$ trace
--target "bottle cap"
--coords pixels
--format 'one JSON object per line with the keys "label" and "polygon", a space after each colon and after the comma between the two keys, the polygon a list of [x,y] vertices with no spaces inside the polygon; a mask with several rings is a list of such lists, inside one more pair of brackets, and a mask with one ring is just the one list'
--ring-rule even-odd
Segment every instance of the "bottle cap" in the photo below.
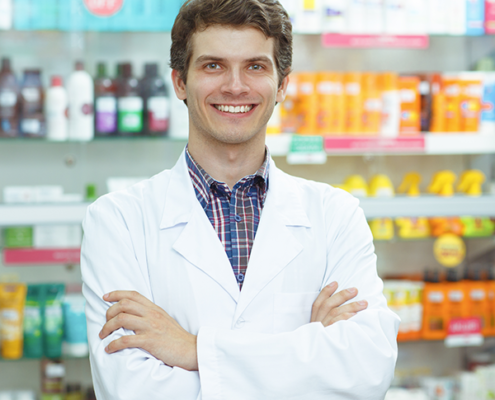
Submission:
{"label": "bottle cap", "polygon": [[131,77],[132,75],[132,65],[129,63],[123,63],[122,66],[122,75],[127,78]]}
{"label": "bottle cap", "polygon": [[84,69],[84,63],[81,61],[76,61],[75,66],[75,70],[78,71],[83,71]]}
{"label": "bottle cap", "polygon": [[92,201],[96,200],[97,197],[96,192],[96,185],[94,184],[90,184],[86,185],[86,200],[88,201]]}
{"label": "bottle cap", "polygon": [[158,65],[155,63],[149,63],[145,64],[145,76],[147,76],[154,77],[158,75]]}
{"label": "bottle cap", "polygon": [[451,268],[450,268],[447,270],[446,279],[448,282],[457,282],[461,279],[459,279],[459,275],[457,269]]}
{"label": "bottle cap", "polygon": [[1,61],[1,69],[3,70],[10,71],[11,67],[11,63],[9,58],[4,57]]}
{"label": "bottle cap", "polygon": [[52,76],[51,81],[51,85],[52,87],[56,87],[63,86],[62,76]]}

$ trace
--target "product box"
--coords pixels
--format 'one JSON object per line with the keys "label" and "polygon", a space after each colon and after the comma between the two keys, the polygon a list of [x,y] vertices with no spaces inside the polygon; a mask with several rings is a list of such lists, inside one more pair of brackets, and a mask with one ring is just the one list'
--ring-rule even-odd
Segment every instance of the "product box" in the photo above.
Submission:
{"label": "product box", "polygon": [[48,248],[53,249],[62,248],[79,248],[81,245],[82,237],[82,233],[80,225],[38,225],[33,227],[32,234],[32,242],[34,248]]}
{"label": "product box", "polygon": [[461,109],[461,132],[479,132],[479,127],[481,112],[481,102],[483,94],[483,72],[468,72],[460,74]]}
{"label": "product box", "polygon": [[447,23],[448,27],[447,32],[452,35],[466,35],[467,11],[467,0],[449,0],[445,11],[447,15]]}
{"label": "product box", "polygon": [[88,26],[87,20],[88,12],[85,7],[82,0],[64,0],[59,2],[58,25],[58,29],[65,31],[83,31],[87,30]]}
{"label": "product box", "polygon": [[429,0],[427,3],[427,33],[437,35],[445,34],[448,30],[447,23],[447,14],[446,9],[448,6],[448,0]]}
{"label": "product box", "polygon": [[483,89],[482,108],[480,126],[480,133],[484,134],[488,134],[495,135],[495,72],[485,72],[483,79]]}
{"label": "product box", "polygon": [[58,28],[58,20],[59,0],[45,0],[41,1],[31,0],[32,16],[31,24],[30,28],[33,30],[54,30]]}
{"label": "product box", "polygon": [[384,4],[384,0],[366,0],[366,6],[365,29],[365,33],[370,34],[380,34],[384,32],[385,26]]}
{"label": "product box", "polygon": [[406,33],[406,21],[407,17],[406,8],[406,2],[410,0],[384,0],[384,7],[385,29],[385,33],[390,34],[402,34]]}
{"label": "product box", "polygon": [[350,135],[360,135],[363,131],[363,110],[364,102],[362,84],[363,86],[363,74],[358,72],[349,72],[344,74],[344,91],[346,108],[345,127],[346,133]]}
{"label": "product box", "polygon": [[485,31],[484,25],[485,23],[485,0],[466,0],[466,35],[475,36],[484,35]]}
{"label": "product box", "polygon": [[10,227],[4,229],[4,248],[29,248],[33,247],[33,227]]}
{"label": "product box", "polygon": [[426,17],[428,9],[427,4],[427,0],[407,0],[404,5],[405,9],[406,28],[406,33],[410,35],[419,35],[426,34],[428,30],[428,26],[427,25],[428,21]]}
{"label": "product box", "polygon": [[15,30],[28,30],[32,29],[31,26],[32,16],[33,8],[32,10],[31,0],[15,0],[13,4],[14,8],[13,21]]}
{"label": "product box", "polygon": [[348,5],[348,1],[344,0],[323,0],[322,10],[323,16],[322,28],[324,32],[333,33],[344,33],[347,31]]}
{"label": "product box", "polygon": [[322,0],[300,0],[298,3],[298,8],[296,18],[296,23],[293,30],[297,33],[306,34],[318,34],[322,32]]}
{"label": "product box", "polygon": [[444,74],[442,78],[445,96],[445,132],[461,132],[461,88],[459,76],[455,74]]}
{"label": "product box", "polygon": [[13,20],[13,0],[0,0],[0,30],[8,30],[12,28]]}
{"label": "product box", "polygon": [[488,34],[495,34],[495,0],[485,0],[485,33]]}
{"label": "product box", "polygon": [[347,23],[348,33],[357,34],[363,34],[368,33],[366,24],[367,20],[367,0],[349,0],[348,5],[347,12],[348,16]]}

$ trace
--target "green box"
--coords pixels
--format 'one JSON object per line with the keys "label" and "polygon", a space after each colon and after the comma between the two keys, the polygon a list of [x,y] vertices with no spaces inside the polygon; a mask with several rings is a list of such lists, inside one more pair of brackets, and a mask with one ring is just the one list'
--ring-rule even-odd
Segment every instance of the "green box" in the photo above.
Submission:
{"label": "green box", "polygon": [[4,248],[29,248],[33,247],[33,227],[10,227],[4,229]]}

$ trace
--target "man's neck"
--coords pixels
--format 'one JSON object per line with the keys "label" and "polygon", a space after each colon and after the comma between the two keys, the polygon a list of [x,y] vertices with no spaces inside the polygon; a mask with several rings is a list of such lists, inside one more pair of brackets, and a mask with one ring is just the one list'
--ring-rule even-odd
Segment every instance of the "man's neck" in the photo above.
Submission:
{"label": "man's neck", "polygon": [[205,142],[194,137],[190,137],[188,147],[189,152],[196,162],[213,178],[218,181],[226,183],[231,190],[239,180],[248,175],[255,174],[264,162],[265,156],[265,148],[264,137],[242,144],[233,144]]}

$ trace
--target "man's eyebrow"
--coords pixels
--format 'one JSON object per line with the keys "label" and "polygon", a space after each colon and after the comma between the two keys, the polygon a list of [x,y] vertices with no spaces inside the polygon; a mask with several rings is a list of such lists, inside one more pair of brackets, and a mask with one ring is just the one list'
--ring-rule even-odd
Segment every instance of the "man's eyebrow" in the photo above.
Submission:
{"label": "man's eyebrow", "polygon": [[271,59],[265,56],[258,56],[256,57],[251,58],[245,61],[248,63],[261,62],[263,62],[272,65],[273,65],[273,63]]}
{"label": "man's eyebrow", "polygon": [[200,64],[207,61],[217,62],[221,62],[224,61],[224,58],[208,55],[202,55],[195,60],[195,64]]}
{"label": "man's eyebrow", "polygon": [[[204,62],[210,61],[211,62],[222,62],[226,60],[224,58],[210,55],[202,55],[197,58],[194,63],[196,64],[200,64]],[[273,65],[273,63],[271,59],[265,56],[257,56],[252,58],[245,60],[246,63],[263,62],[268,64]]]}

